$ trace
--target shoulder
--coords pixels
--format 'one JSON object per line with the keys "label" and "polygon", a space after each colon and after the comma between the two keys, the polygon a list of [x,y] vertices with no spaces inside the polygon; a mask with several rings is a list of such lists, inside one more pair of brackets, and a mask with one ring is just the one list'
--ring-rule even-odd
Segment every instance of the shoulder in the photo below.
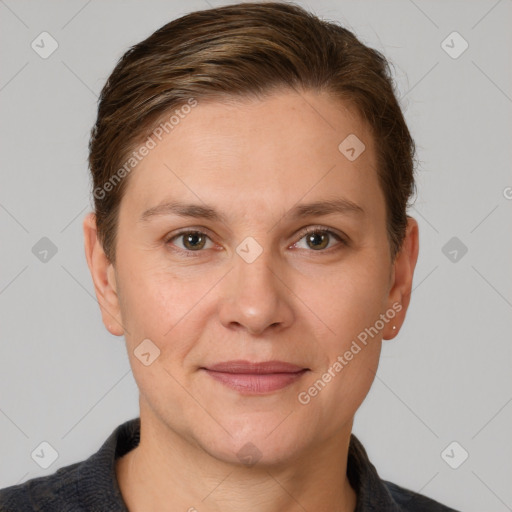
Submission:
{"label": "shoulder", "polygon": [[61,511],[78,512],[84,510],[79,506],[77,488],[78,474],[81,463],[76,463],[71,465],[61,468],[51,475],[31,479],[21,484],[11,486],[0,490],[0,512],[20,512],[31,511],[44,512],[57,510]]}
{"label": "shoulder", "polygon": [[117,481],[115,469],[116,459],[122,456],[137,445],[140,439],[140,418],[135,418],[120,425],[114,430],[98,451],[85,460],[63,467],[50,475],[34,478],[23,483],[0,489],[0,512],[86,512],[103,512],[107,510],[111,512],[127,512]]}
{"label": "shoulder", "polygon": [[386,480],[381,479],[375,467],[370,461],[363,445],[356,436],[352,433],[349,448],[347,467],[347,475],[352,486],[357,493],[358,497],[356,512],[378,511],[383,512],[459,512],[451,508],[425,496]]}
{"label": "shoulder", "polygon": [[389,492],[395,503],[399,506],[401,511],[406,512],[459,512],[432,499],[408,489],[401,487],[394,483],[382,479],[382,482]]}

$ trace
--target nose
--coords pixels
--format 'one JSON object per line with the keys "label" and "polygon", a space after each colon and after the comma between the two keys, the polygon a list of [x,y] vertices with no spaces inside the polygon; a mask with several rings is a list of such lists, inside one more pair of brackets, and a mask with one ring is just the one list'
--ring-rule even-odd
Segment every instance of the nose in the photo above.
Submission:
{"label": "nose", "polygon": [[293,320],[293,310],[292,306],[293,296],[290,285],[287,281],[284,269],[272,261],[271,255],[265,251],[254,261],[249,263],[235,253],[234,258],[234,267],[224,284],[222,304],[219,313],[222,324],[229,329],[245,330],[252,335],[256,336],[264,334],[267,330],[278,331],[291,325]]}

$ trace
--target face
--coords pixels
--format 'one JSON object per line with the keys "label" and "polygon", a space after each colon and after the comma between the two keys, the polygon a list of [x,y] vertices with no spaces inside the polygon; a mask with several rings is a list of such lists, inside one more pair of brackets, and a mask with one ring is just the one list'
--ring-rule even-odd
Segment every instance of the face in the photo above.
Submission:
{"label": "face", "polygon": [[[393,338],[404,318],[416,255],[413,240],[407,253],[392,262],[386,230],[385,199],[378,183],[374,144],[368,130],[356,113],[326,94],[281,91],[264,100],[222,103],[201,101],[133,170],[120,207],[115,269],[102,259],[98,241],[88,252],[106,325],[113,334],[125,334],[132,371],[140,390],[141,416],[161,432],[172,432],[220,460],[238,463],[241,454],[257,455],[261,462],[285,461],[314,449],[340,432],[350,432],[353,417],[370,388],[378,363],[382,338]],[[339,150],[340,143],[352,133],[352,138]],[[271,363],[255,367],[239,363]],[[98,275],[105,269],[103,288]]]}

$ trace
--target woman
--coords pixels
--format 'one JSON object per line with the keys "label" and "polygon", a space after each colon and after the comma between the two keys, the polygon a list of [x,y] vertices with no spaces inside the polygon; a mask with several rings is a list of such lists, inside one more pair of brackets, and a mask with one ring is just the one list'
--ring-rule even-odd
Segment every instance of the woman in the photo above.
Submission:
{"label": "woman", "polygon": [[352,430],[354,416],[371,387],[378,365],[382,340],[395,338],[405,319],[418,252],[418,224],[406,212],[414,187],[414,145],[394,94],[386,60],[340,26],[320,20],[299,7],[279,2],[233,5],[189,14],[164,26],[123,55],[103,89],[90,143],[90,168],[94,186],[95,210],[84,219],[85,250],[104,323],[111,334],[125,337],[132,370],[140,391],[140,417],[120,425],[95,455],[54,474],[5,489],[0,495],[1,510],[216,511],[248,510],[253,511],[449,511],[453,509],[380,478]]}

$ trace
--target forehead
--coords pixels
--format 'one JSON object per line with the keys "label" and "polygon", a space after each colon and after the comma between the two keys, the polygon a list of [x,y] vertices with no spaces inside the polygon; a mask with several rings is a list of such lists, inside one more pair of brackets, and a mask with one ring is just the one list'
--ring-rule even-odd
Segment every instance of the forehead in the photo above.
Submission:
{"label": "forehead", "polygon": [[282,91],[260,100],[199,101],[196,107],[180,117],[179,123],[159,140],[155,138],[156,146],[138,164],[130,177],[125,197],[137,211],[153,207],[168,196],[204,200],[209,203],[238,205],[246,213],[257,208],[267,208],[274,203],[296,203],[303,197],[311,201],[327,193],[332,197],[335,192],[357,203],[367,203],[370,208],[379,206],[383,199],[378,183],[375,164],[374,143],[369,131],[355,111],[326,93]]}

